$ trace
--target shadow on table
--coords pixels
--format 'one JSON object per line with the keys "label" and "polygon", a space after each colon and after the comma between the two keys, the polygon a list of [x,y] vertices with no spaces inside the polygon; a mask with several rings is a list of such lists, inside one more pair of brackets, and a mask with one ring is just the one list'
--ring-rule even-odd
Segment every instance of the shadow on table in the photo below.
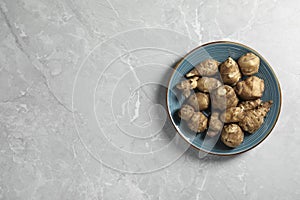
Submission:
{"label": "shadow on table", "polygon": [[210,161],[221,162],[226,162],[237,158],[242,157],[242,154],[233,155],[229,156],[221,156],[209,154],[205,154],[203,157],[203,152],[192,147],[192,146],[184,153],[186,154],[191,158],[189,159],[196,160]]}

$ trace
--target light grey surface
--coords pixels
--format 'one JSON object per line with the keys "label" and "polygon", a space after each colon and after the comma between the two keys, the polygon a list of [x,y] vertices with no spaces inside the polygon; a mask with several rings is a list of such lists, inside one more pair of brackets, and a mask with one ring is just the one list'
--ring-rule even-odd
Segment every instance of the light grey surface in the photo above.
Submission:
{"label": "light grey surface", "polygon": [[[85,0],[0,0],[0,180],[0,199],[207,199],[299,199],[300,164],[299,107],[300,71],[299,62],[300,26],[299,13],[300,5],[298,1],[216,1],[199,1],[193,0],[177,1]],[[279,78],[282,87],[283,105],[279,120],[271,135],[258,147],[239,156],[227,157],[204,156],[200,159],[197,152],[180,143],[164,109],[165,86],[174,63],[189,50],[202,43],[224,39],[241,42],[254,48],[270,62]]]}

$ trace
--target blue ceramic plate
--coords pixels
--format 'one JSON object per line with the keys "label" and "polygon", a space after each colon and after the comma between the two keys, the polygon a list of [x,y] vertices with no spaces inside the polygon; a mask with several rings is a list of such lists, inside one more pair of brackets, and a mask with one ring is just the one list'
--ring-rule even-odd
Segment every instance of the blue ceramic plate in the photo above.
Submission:
{"label": "blue ceramic plate", "polygon": [[[256,51],[242,44],[225,41],[220,41],[211,43],[205,44],[193,50],[189,53],[179,62],[175,68],[175,70],[170,79],[167,92],[167,105],[169,114],[172,122],[180,135],[189,143],[194,147],[198,149],[212,154],[223,155],[229,155],[238,154],[250,150],[259,144],[270,134],[276,123],[280,112],[281,104],[281,95],[280,86],[275,74],[268,62]],[[217,138],[210,138],[205,136],[205,133],[195,134],[190,131],[186,126],[185,123],[180,120],[177,113],[184,100],[181,94],[177,91],[175,87],[183,78],[185,74],[202,61],[208,58],[212,58],[220,62],[225,61],[229,56],[236,60],[241,56],[248,52],[252,52],[261,58],[259,72],[255,75],[263,79],[265,83],[265,90],[262,99],[264,101],[273,100],[273,106],[267,115],[263,124],[256,132],[250,135],[250,134],[245,133],[244,141],[241,145],[235,148],[230,148],[226,146]]]}

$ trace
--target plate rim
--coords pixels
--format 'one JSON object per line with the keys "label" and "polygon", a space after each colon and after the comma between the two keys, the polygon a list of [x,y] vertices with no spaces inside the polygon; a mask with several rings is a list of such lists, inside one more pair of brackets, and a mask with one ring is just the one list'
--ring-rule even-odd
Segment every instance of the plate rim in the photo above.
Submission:
{"label": "plate rim", "polygon": [[[182,57],[175,66],[169,78],[167,86],[168,86],[166,93],[166,104],[168,112],[168,116],[177,132],[181,137],[182,138],[194,148],[199,151],[201,151],[212,155],[223,156],[229,156],[241,154],[246,152],[256,147],[266,139],[270,134],[273,130],[278,121],[280,113],[281,113],[282,101],[282,95],[280,83],[277,77],[275,72],[272,67],[266,59],[259,53],[254,49],[248,46],[238,42],[223,40],[217,40],[219,41],[214,41],[205,43],[199,46],[198,46],[191,50]],[[187,139],[185,137],[177,127],[175,124],[173,119],[171,115],[172,115],[169,108],[169,99],[168,94],[170,89],[170,83],[173,76],[179,66],[185,59],[188,56],[198,49],[199,49],[212,44],[221,44],[219,43],[224,43],[238,45],[250,50],[260,57],[268,66],[272,73],[275,79],[276,84],[278,85],[280,103],[279,101],[279,110],[277,114],[276,118],[271,128],[268,132],[258,143],[247,149],[238,152],[230,153],[218,153],[207,151],[198,147]]]}

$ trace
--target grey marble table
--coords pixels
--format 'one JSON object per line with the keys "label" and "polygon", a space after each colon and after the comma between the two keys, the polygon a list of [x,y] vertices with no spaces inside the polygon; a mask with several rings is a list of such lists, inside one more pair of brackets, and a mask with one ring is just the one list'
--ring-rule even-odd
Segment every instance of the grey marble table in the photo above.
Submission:
{"label": "grey marble table", "polygon": [[[119,0],[0,0],[0,199],[99,199],[104,200],[129,199],[198,199],[300,199],[300,147],[299,123],[300,85],[300,24],[299,15],[300,5],[298,1],[266,0],[261,1],[177,0],[151,1]],[[171,125],[165,109],[165,99],[166,85],[175,63],[190,50],[204,43],[217,40],[227,40],[241,42],[254,48],[266,58],[274,68],[282,87],[283,102],[280,118],[271,135],[260,145],[254,149],[238,156],[222,157],[201,154],[182,142]]]}

